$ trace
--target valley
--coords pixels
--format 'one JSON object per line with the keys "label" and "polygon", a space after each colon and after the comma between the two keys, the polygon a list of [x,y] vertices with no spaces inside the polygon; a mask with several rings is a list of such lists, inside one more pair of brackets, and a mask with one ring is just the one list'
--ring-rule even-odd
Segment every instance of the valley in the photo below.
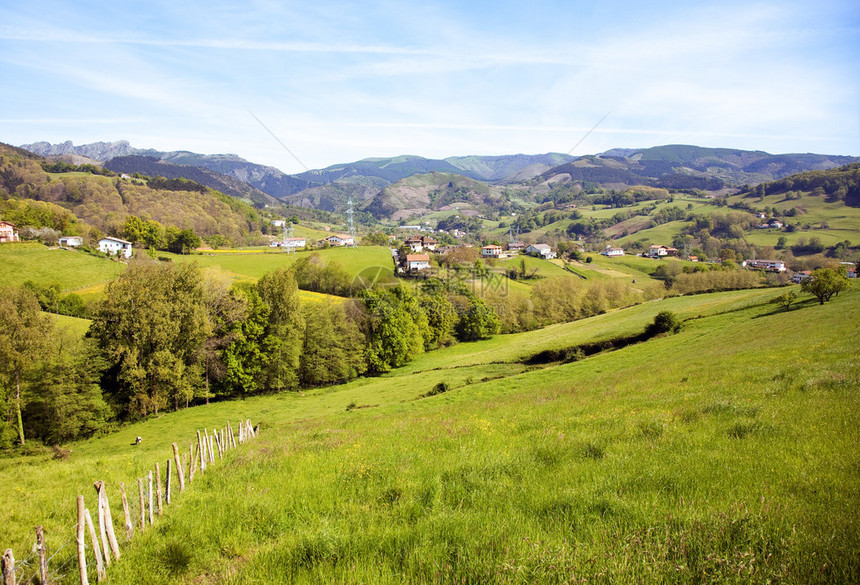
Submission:
{"label": "valley", "polygon": [[[117,507],[120,481],[130,486],[187,441],[196,431],[250,418],[260,431],[254,442],[225,454],[217,473],[203,474],[148,529],[121,543],[122,556],[108,568],[106,583],[287,583],[850,582],[860,579],[859,536],[853,512],[858,504],[858,299],[856,272],[860,227],[858,164],[845,158],[671,146],[574,158],[561,155],[371,159],[272,180],[298,189],[283,196],[266,190],[261,171],[230,155],[142,152],[123,142],[88,147],[43,148],[48,160],[14,147],[0,147],[0,217],[22,240],[0,244],[5,283],[0,312],[34,335],[31,347],[0,341],[4,417],[0,423],[2,499],[3,548],[15,550],[21,583],[35,578],[29,564],[33,526],[44,525],[54,583],[77,583],[74,500],[100,479]],[[99,249],[106,236],[133,246],[132,259],[123,259]],[[836,287],[824,303],[808,283],[829,282]],[[783,270],[752,269],[753,260],[781,262]],[[81,245],[58,246],[59,236],[80,236]],[[341,246],[353,228],[358,244]],[[288,237],[305,244],[285,249]]]}

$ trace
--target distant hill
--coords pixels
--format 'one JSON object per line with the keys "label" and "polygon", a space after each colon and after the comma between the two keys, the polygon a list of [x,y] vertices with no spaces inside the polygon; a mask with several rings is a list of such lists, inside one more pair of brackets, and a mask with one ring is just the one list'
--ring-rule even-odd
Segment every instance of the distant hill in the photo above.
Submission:
{"label": "distant hill", "polygon": [[132,175],[138,173],[152,177],[183,178],[191,180],[231,196],[252,202],[258,206],[277,203],[276,199],[254,187],[244,182],[227,175],[202,167],[170,163],[150,156],[132,155],[128,156],[119,156],[111,159],[104,163],[104,167],[114,172]]}
{"label": "distant hill", "polygon": [[55,145],[45,142],[37,142],[20,147],[41,156],[48,156],[76,154],[103,162],[119,157],[136,156],[145,156],[169,163],[204,168],[229,176],[275,198],[280,198],[317,185],[289,175],[273,167],[252,163],[234,154],[215,154],[209,155],[199,154],[188,151],[160,151],[152,149],[140,149],[131,146],[128,141],[100,142],[84,145],[76,146],[70,141]]}
{"label": "distant hill", "polygon": [[594,182],[603,186],[646,185],[671,189],[697,189],[713,191],[776,180],[798,172],[813,170],[824,170],[859,161],[859,157],[811,154],[784,154],[774,155],[761,151],[749,151],[719,148],[708,148],[686,145],[667,145],[644,149],[613,149],[596,156],[586,156],[550,169],[536,177],[536,182]]}
{"label": "distant hill", "polygon": [[[266,202],[260,192],[291,205],[342,213],[350,197],[358,206],[362,203],[380,217],[400,198],[385,189],[409,177],[437,174],[452,174],[491,184],[520,184],[527,189],[545,190],[562,183],[593,183],[605,188],[621,190],[636,185],[685,190],[695,189],[725,194],[742,186],[777,180],[798,172],[828,169],[859,161],[858,157],[811,154],[770,154],[765,152],[683,145],[668,145],[642,149],[616,148],[600,154],[577,157],[556,153],[534,155],[462,156],[434,159],[408,155],[384,158],[370,158],[291,175],[269,166],[255,164],[232,154],[203,155],[187,151],[166,152],[134,148],[126,141],[104,142],[75,146],[69,141],[57,145],[41,142],[23,146],[28,150],[47,156],[78,155],[101,161],[120,158],[126,162],[109,163],[107,168],[119,168],[128,163],[127,157],[152,157],[163,163],[207,169],[251,186],[249,191],[223,178],[199,176],[193,180],[258,204]],[[425,203],[406,197],[415,209],[431,209]],[[405,184],[400,184],[392,192],[403,190]]]}
{"label": "distant hill", "polygon": [[386,187],[368,202],[365,209],[376,217],[402,220],[410,217],[423,215],[431,211],[455,209],[463,209],[465,214],[477,215],[489,209],[501,209],[506,203],[497,191],[496,187],[458,174],[433,172],[404,178]]}
{"label": "distant hill", "polygon": [[[70,141],[55,145],[43,141],[21,146],[26,150],[44,156],[77,155],[103,162],[119,157],[138,156],[151,157],[163,162],[209,169],[243,182],[277,199],[284,199],[293,204],[300,202],[310,203],[320,199],[332,202],[321,208],[332,210],[343,206],[350,196],[359,201],[374,195],[368,193],[368,188],[381,189],[403,178],[432,172],[455,173],[479,180],[494,182],[518,181],[525,177],[530,178],[552,167],[573,159],[568,155],[555,153],[536,155],[472,156],[451,157],[443,160],[407,155],[385,158],[370,158],[291,175],[284,173],[273,167],[255,164],[233,154],[218,154],[206,155],[185,151],[166,152],[132,147],[128,141],[102,142],[76,146]],[[324,187],[335,184],[336,188],[328,189]]]}
{"label": "distant hill", "polygon": [[518,154],[514,155],[490,156],[471,156],[449,157],[444,160],[460,170],[459,174],[486,181],[495,182],[514,182],[535,176],[546,170],[573,160],[577,157],[558,153],[547,153],[549,154],[531,155]]}
{"label": "distant hill", "polygon": [[155,220],[166,226],[173,226],[183,229],[189,228],[202,237],[219,235],[237,244],[248,242],[249,237],[258,237],[264,221],[254,208],[234,198],[191,182],[187,191],[164,188],[155,189],[141,182],[83,172],[49,173],[43,169],[44,158],[24,150],[0,144],[0,198],[32,199],[55,204],[74,213],[77,218],[106,234],[119,235],[124,219],[130,215]]}

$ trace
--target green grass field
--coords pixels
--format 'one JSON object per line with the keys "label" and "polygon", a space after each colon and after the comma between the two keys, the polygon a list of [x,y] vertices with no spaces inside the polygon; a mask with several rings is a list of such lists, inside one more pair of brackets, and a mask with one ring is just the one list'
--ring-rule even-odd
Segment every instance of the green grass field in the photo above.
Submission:
{"label": "green grass field", "polygon": [[[213,254],[208,253],[188,255],[178,255],[159,252],[159,256],[168,257],[175,261],[195,262],[202,267],[218,266],[233,274],[258,280],[265,274],[283,266],[288,266],[295,260],[313,252],[304,251],[293,254],[266,249],[258,252],[247,251],[231,253],[224,251]],[[352,277],[369,267],[379,267],[382,273],[389,275],[393,273],[393,265],[389,249],[385,247],[371,246],[360,246],[353,248],[330,248],[314,251],[328,260],[339,262]]]}
{"label": "green grass field", "polygon": [[41,284],[58,283],[63,291],[69,292],[112,280],[125,270],[125,264],[108,259],[94,256],[78,251],[64,250],[57,248],[48,248],[40,244],[19,243],[21,244],[0,244],[0,261],[7,284],[18,286],[29,280]]}
{"label": "green grass field", "polygon": [[[576,322],[432,352],[383,377],[362,379],[343,386],[215,404],[158,416],[103,438],[72,444],[68,460],[53,460],[49,453],[1,460],[3,542],[21,558],[29,556],[32,526],[44,523],[50,552],[73,537],[74,499],[79,492],[94,506],[93,480],[107,480],[116,526],[122,524],[117,482],[131,484],[157,461],[165,462],[175,440],[186,448],[195,431],[247,417],[261,424],[261,437],[197,480],[157,524],[123,548],[123,557],[107,571],[111,583],[634,583],[846,583],[860,580],[860,534],[855,513],[860,500],[860,380],[855,361],[860,349],[860,292],[857,287],[822,306],[808,300],[786,314],[763,302],[779,293],[772,289],[670,298]],[[682,332],[561,366],[525,367],[520,360],[538,350],[638,332],[657,312],[668,308],[687,320]],[[421,399],[439,381],[451,385],[447,393]],[[74,556],[72,543],[52,561],[58,567]],[[61,583],[77,579],[73,563]]]}

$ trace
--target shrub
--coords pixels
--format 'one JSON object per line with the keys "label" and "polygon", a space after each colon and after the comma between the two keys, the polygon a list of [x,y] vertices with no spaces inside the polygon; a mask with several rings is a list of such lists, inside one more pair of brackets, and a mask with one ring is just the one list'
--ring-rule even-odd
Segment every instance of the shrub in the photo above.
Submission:
{"label": "shrub", "polygon": [[666,333],[677,333],[682,328],[682,322],[672,311],[662,311],[655,316],[653,323],[646,328],[646,334],[653,336]]}

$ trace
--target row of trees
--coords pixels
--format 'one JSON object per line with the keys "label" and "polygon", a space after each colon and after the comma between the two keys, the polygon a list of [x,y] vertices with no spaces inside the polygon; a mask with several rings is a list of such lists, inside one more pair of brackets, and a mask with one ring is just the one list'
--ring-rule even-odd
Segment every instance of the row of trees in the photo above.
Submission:
{"label": "row of trees", "polygon": [[499,322],[493,310],[463,287],[448,287],[436,280],[415,291],[402,285],[361,291],[357,297],[339,302],[299,301],[296,270],[284,268],[269,273],[257,282],[234,284],[229,275],[216,268],[201,269],[195,264],[156,262],[145,257],[132,262],[125,273],[108,285],[85,340],[69,340],[53,329],[54,320],[41,312],[40,299],[50,304],[53,290],[32,286],[0,290],[0,382],[4,391],[0,395],[0,448],[35,437],[51,444],[75,439],[110,427],[115,421],[137,418],[214,399],[293,390],[343,382],[364,374],[379,374],[406,363],[425,351],[455,342],[484,338],[498,332]]}

